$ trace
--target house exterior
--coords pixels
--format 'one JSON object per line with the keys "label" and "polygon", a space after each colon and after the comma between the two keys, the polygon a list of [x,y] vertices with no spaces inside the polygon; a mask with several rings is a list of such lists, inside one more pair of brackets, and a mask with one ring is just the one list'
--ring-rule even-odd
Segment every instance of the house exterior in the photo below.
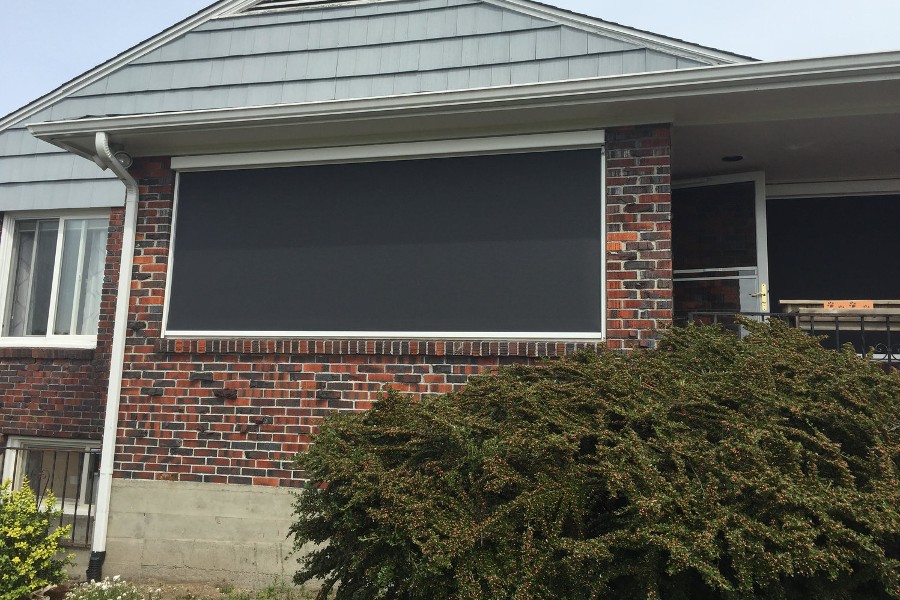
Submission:
{"label": "house exterior", "polygon": [[[267,581],[294,571],[285,561],[292,489],[303,484],[290,459],[307,447],[318,423],[331,412],[369,409],[387,386],[410,394],[444,394],[501,365],[539,360],[582,349],[652,347],[663,329],[697,311],[779,313],[823,301],[860,301],[889,313],[900,299],[897,262],[871,240],[892,240],[900,217],[900,52],[767,63],[579,15],[527,0],[223,0],[0,121],[0,382],[4,475],[22,485],[25,474],[61,495],[82,569],[140,579]],[[854,330],[892,356],[891,320],[863,319]]]}

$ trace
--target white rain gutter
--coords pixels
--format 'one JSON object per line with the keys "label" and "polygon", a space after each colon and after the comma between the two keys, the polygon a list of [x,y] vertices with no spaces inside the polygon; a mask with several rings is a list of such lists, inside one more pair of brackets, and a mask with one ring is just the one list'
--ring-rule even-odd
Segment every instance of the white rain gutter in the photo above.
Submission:
{"label": "white rain gutter", "polygon": [[[879,53],[782,61],[744,63],[660,72],[598,77],[563,81],[520,84],[455,91],[429,92],[393,96],[246,107],[219,108],[103,117],[94,117],[27,124],[34,137],[62,147],[73,138],[90,135],[99,130],[125,135],[183,131],[187,128],[202,130],[267,126],[281,127],[297,122],[326,122],[340,120],[381,118],[394,115],[431,115],[454,111],[481,111],[505,107],[556,106],[585,103],[626,102],[642,100],[671,100],[684,97],[706,96],[833,85],[900,80],[900,51]],[[891,107],[897,101],[890,97]]]}
{"label": "white rain gutter", "polygon": [[105,558],[115,452],[127,330],[127,320],[130,298],[131,277],[134,254],[139,189],[136,181],[114,155],[110,147],[108,135],[102,131],[95,134],[96,161],[104,170],[108,168],[125,184],[126,190],[124,223],[116,300],[116,305],[110,362],[108,388],[102,444],[97,504],[91,554],[86,579],[99,581],[102,577],[102,566]]}

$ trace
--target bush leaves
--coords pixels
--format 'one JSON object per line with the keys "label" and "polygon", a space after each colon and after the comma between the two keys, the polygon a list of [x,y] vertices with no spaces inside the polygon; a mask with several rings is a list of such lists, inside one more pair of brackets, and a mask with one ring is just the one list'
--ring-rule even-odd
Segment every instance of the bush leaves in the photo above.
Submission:
{"label": "bush leaves", "polygon": [[296,583],[319,578],[338,600],[423,599],[790,599],[900,599],[900,376],[847,351],[824,351],[814,338],[777,323],[747,323],[743,339],[710,326],[672,330],[657,349],[647,352],[582,354],[535,366],[513,366],[473,380],[462,392],[419,399],[390,392],[367,413],[335,415],[325,422],[312,449],[298,459],[310,482],[295,504],[297,519],[291,530],[301,566]]}

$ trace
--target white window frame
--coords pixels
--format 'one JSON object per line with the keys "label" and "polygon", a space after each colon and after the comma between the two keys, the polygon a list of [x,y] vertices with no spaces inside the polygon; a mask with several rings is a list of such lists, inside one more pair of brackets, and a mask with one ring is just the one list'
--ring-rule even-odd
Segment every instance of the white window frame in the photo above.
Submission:
{"label": "white window frame", "polygon": [[[357,339],[465,340],[601,342],[607,337],[607,238],[605,129],[591,129],[577,131],[408,142],[271,151],[172,157],[172,169],[176,171],[176,177],[170,246],[161,337],[185,339],[240,338]],[[600,261],[600,316],[601,330],[597,332],[500,332],[392,331],[233,331],[169,330],[168,325],[173,264],[175,259],[180,173],[187,172],[246,169],[390,161],[573,150],[597,149],[601,157],[598,198],[601,204],[600,247],[603,255]]]}
{"label": "white window frame", "polygon": [[[11,480],[13,489],[21,489],[24,476],[23,469],[25,454],[29,450],[40,451],[56,451],[60,452],[75,451],[99,451],[101,447],[100,442],[85,440],[66,440],[51,438],[8,436],[5,447],[13,451],[7,450],[4,454],[2,474],[2,481]],[[58,499],[57,507],[67,514],[87,515],[92,504],[88,500],[86,496],[90,479],[90,460],[85,460],[82,466],[81,483],[78,492],[78,498],[73,502],[70,498]],[[17,469],[17,460],[19,464]]]}
{"label": "white window frame", "polygon": [[[71,211],[44,211],[8,212],[4,214],[2,229],[0,236],[0,320],[0,347],[11,347],[28,348],[33,347],[91,349],[95,348],[97,343],[97,335],[58,335],[53,333],[56,319],[63,248],[64,221],[68,219],[104,219],[109,220],[109,212],[96,210],[73,210]],[[16,222],[31,219],[59,219],[59,225],[48,319],[48,334],[41,336],[6,336],[13,287],[11,278],[15,266],[13,262],[15,252]]]}

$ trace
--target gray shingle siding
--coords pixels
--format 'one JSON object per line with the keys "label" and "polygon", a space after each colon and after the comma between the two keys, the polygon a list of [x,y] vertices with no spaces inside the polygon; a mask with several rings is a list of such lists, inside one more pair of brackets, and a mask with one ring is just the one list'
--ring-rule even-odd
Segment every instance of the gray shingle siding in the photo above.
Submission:
{"label": "gray shingle siding", "polygon": [[124,198],[123,188],[91,162],[65,153],[28,135],[24,123],[81,118],[88,115],[117,115],[333,100],[466,89],[696,67],[707,63],[667,54],[617,38],[575,28],[477,0],[402,0],[390,2],[259,13],[214,19],[152,51],[0,133],[0,210],[19,210],[37,207],[60,208],[120,205]]}

